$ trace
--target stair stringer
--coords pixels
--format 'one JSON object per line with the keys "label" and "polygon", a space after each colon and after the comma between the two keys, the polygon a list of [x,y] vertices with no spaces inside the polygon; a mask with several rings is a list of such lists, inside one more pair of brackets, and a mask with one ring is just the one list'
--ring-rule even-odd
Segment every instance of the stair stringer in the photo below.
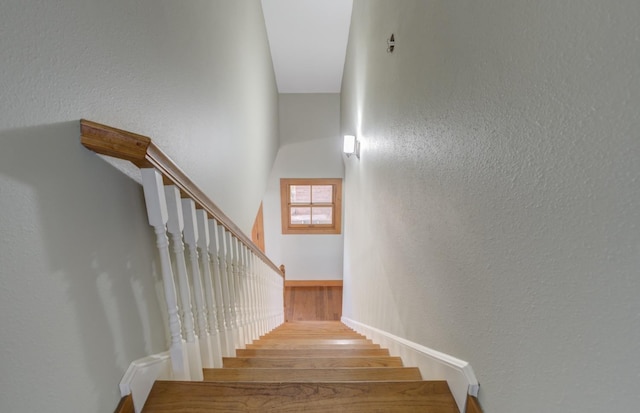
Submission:
{"label": "stair stringer", "polygon": [[478,396],[479,385],[471,365],[467,362],[446,354],[429,348],[368,325],[356,321],[343,316],[340,320],[345,324],[359,333],[373,340],[373,342],[387,348],[392,356],[400,356],[406,366],[413,366],[418,367],[424,380],[446,380],[449,386],[460,412],[465,413],[467,395]]}

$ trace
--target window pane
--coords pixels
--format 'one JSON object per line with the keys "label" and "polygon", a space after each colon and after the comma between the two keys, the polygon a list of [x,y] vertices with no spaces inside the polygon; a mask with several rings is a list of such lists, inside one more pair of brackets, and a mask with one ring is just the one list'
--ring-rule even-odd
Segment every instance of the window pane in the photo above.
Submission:
{"label": "window pane", "polygon": [[292,207],[290,210],[290,224],[311,224],[311,207]]}
{"label": "window pane", "polygon": [[313,185],[312,188],[312,203],[332,203],[333,187],[332,185]]}
{"label": "window pane", "polygon": [[313,220],[313,224],[332,224],[333,220],[333,207],[312,207]]}
{"label": "window pane", "polygon": [[311,186],[307,185],[290,185],[290,203],[311,203]]}

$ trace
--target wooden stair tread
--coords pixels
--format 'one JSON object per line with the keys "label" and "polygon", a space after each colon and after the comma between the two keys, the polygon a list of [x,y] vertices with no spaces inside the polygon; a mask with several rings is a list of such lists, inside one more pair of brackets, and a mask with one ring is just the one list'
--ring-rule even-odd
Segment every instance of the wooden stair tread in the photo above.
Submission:
{"label": "wooden stair tread", "polygon": [[381,347],[377,344],[353,344],[349,345],[335,344],[311,344],[297,343],[277,342],[272,343],[260,344],[250,344],[246,345],[246,349],[266,349],[270,348],[277,349],[336,349],[347,348],[356,349],[378,349]]}
{"label": "wooden stair tread", "polygon": [[268,333],[274,332],[276,333],[281,332],[296,331],[300,331],[304,330],[314,332],[320,332],[324,331],[331,332],[339,332],[344,331],[357,333],[356,331],[339,322],[338,321],[339,325],[333,324],[327,324],[319,323],[313,324],[291,321],[293,322],[287,322],[274,329]]}
{"label": "wooden stair tread", "polygon": [[285,326],[279,327],[270,332],[271,333],[277,334],[281,333],[302,332],[321,333],[325,332],[330,333],[335,333],[339,332],[359,334],[357,332],[347,327],[342,327],[336,328],[335,326],[323,325],[299,325],[297,326]]}
{"label": "wooden stair tread", "polygon": [[414,367],[393,368],[387,367],[380,368],[293,368],[289,369],[277,368],[227,368],[203,369],[205,381],[248,381],[271,382],[321,382],[350,381],[398,381],[407,380],[414,381],[422,379],[419,369]]}
{"label": "wooden stair tread", "polygon": [[458,413],[457,407],[446,382],[440,381],[366,382],[310,383],[257,383],[239,382],[231,383],[209,382],[183,382],[157,381],[152,388],[142,413],[169,413],[180,412],[201,413],[214,411],[235,412],[262,412],[270,410],[281,412],[333,412],[339,408],[344,412],[360,413],[376,411],[395,412]]}
{"label": "wooden stair tread", "polygon": [[389,349],[354,349],[350,348],[342,349],[279,349],[261,348],[259,349],[240,349],[236,350],[236,357],[283,357],[287,358],[298,357],[302,357],[306,358],[313,357],[317,358],[328,357],[370,357],[389,356]]}
{"label": "wooden stair tread", "polygon": [[355,331],[338,321],[326,322],[309,322],[291,321],[283,324],[270,332],[277,334],[283,332],[293,332],[308,331],[312,333],[316,333],[329,332],[333,333],[338,332],[347,332],[356,333]]}
{"label": "wooden stair tread", "polygon": [[332,339],[322,338],[296,337],[294,338],[289,337],[285,338],[265,338],[257,340],[254,340],[253,345],[271,345],[280,343],[284,343],[292,345],[298,344],[309,345],[338,345],[342,346],[361,345],[369,345],[373,344],[372,340],[359,338],[355,339],[351,338]]}
{"label": "wooden stair tread", "polygon": [[203,369],[204,382],[156,381],[142,411],[148,413],[262,412],[266,411],[289,412],[335,412],[340,408],[340,413],[399,412],[459,413],[446,381],[422,381],[419,369],[414,367],[404,367],[401,358],[389,356],[389,351],[337,321],[319,321],[315,322],[287,322],[242,349],[236,350],[236,357],[223,357],[223,368]]}
{"label": "wooden stair tread", "polygon": [[401,357],[380,356],[382,357],[338,357],[316,358],[302,358],[298,357],[286,358],[253,358],[249,357],[223,358],[223,367],[244,368],[320,368],[343,367],[403,367]]}
{"label": "wooden stair tread", "polygon": [[368,338],[360,334],[356,333],[338,332],[331,332],[317,333],[302,331],[297,332],[293,332],[271,333],[265,336],[260,337],[260,341],[265,340],[278,340],[287,339],[310,338],[337,339],[337,340],[344,339],[364,339]]}

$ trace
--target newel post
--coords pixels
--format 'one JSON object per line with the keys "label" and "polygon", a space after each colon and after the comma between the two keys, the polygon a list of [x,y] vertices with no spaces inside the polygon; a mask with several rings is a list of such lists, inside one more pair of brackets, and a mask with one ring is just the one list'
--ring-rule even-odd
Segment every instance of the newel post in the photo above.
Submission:
{"label": "newel post", "polygon": [[178,310],[176,290],[171,263],[167,233],[168,214],[162,178],[159,172],[152,168],[141,168],[141,173],[149,223],[154,229],[157,245],[159,252],[165,297],[169,316],[169,328],[171,339],[170,351],[174,380],[190,380],[189,368],[186,347],[182,338],[180,321]]}

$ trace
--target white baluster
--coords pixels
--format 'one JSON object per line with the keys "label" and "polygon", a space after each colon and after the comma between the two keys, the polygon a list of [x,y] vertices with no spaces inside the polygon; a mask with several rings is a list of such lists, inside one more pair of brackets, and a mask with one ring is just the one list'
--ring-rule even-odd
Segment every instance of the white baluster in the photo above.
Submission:
{"label": "white baluster", "polygon": [[261,320],[262,312],[260,300],[260,292],[261,272],[261,268],[262,260],[256,257],[255,262],[254,277],[254,292],[255,310],[254,308],[255,316],[255,329],[258,335],[262,335],[264,333],[261,329]]}
{"label": "white baluster", "polygon": [[278,281],[275,277],[275,273],[272,269],[270,272],[272,289],[272,309],[273,307],[272,313],[271,324],[270,328],[272,329],[276,327],[278,322],[279,314],[277,305],[278,301],[277,300],[278,296],[277,291],[278,293],[278,285],[277,281]]}
{"label": "white baluster", "polygon": [[271,327],[270,320],[272,310],[270,296],[271,292],[270,285],[270,268],[264,264],[264,294],[263,292],[264,298],[263,305],[265,317],[264,322],[264,329],[265,333],[270,331]]}
{"label": "white baluster", "polygon": [[278,311],[279,317],[278,315],[277,326],[285,322],[284,305],[284,297],[285,279],[282,275],[277,273],[278,281],[278,290],[279,298]]}
{"label": "white baluster", "polygon": [[235,324],[232,313],[232,301],[229,283],[229,270],[231,266],[230,259],[227,249],[227,244],[225,238],[226,229],[219,223],[218,228],[219,243],[218,245],[219,251],[219,270],[223,296],[225,322],[227,327],[226,334],[226,349],[228,355],[233,355],[235,351],[235,343],[234,339],[235,335]]}
{"label": "white baluster", "polygon": [[203,210],[197,210],[196,212],[199,236],[198,243],[201,269],[201,274],[204,281],[204,296],[206,304],[204,310],[207,315],[207,319],[202,321],[209,333],[209,347],[211,354],[211,365],[206,367],[222,367],[222,354],[220,344],[220,339],[217,321],[217,315],[216,302],[212,277],[209,253],[210,239],[207,212]]}
{"label": "white baluster", "polygon": [[261,294],[262,272],[262,260],[258,259],[256,261],[255,289],[256,311],[256,328],[259,335],[265,334],[261,326],[263,311],[261,304]]}
{"label": "white baluster", "polygon": [[269,267],[267,267],[267,296],[268,302],[267,304],[268,308],[267,331],[271,331],[275,326],[274,319],[274,315],[277,310],[274,309],[274,293],[275,289],[273,273],[272,269]]}
{"label": "white baluster", "polygon": [[229,352],[227,344],[230,329],[227,315],[225,315],[225,303],[221,275],[221,268],[225,265],[221,262],[220,243],[218,225],[216,219],[210,219],[208,223],[211,240],[209,247],[209,253],[212,272],[212,279],[213,283],[216,307],[216,322],[220,336],[220,351],[223,356],[234,356],[233,352]]}
{"label": "white baluster", "polygon": [[196,309],[199,344],[199,349],[202,365],[198,372],[198,376],[193,376],[193,380],[203,381],[202,366],[207,367],[212,367],[212,361],[211,344],[207,324],[207,315],[203,297],[203,290],[200,272],[197,245],[199,237],[195,213],[195,202],[190,199],[181,199],[181,210],[184,220],[184,240],[187,247],[187,253],[189,258],[192,294]]}
{"label": "white baluster", "polygon": [[195,334],[193,310],[192,309],[190,288],[184,254],[183,234],[184,224],[179,191],[175,185],[169,185],[165,187],[165,195],[167,206],[168,217],[167,228],[171,238],[174,255],[174,263],[178,284],[180,310],[186,343],[190,374],[191,380],[202,380],[202,365],[199,344]]}
{"label": "white baluster", "polygon": [[281,314],[280,309],[282,305],[282,297],[278,295],[280,290],[279,285],[279,277],[274,269],[270,269],[270,273],[272,280],[272,304],[273,308],[272,325],[272,329],[279,325],[280,315]]}
{"label": "white baluster", "polygon": [[250,261],[251,251],[248,246],[242,244],[243,250],[243,266],[244,270],[243,275],[243,280],[244,306],[245,312],[244,319],[247,342],[248,343],[252,342],[253,339],[258,339],[253,334],[251,330],[251,314],[250,279]]}
{"label": "white baluster", "polygon": [[258,322],[259,330],[259,334],[262,335],[266,333],[265,314],[266,314],[265,301],[265,290],[264,267],[264,262],[260,261],[258,277],[258,282],[257,286],[258,290],[258,306],[259,318]]}
{"label": "white baluster", "polygon": [[265,304],[266,324],[265,328],[268,333],[272,328],[272,319],[273,313],[272,298],[272,286],[271,269],[267,266],[265,266]]}
{"label": "white baluster", "polygon": [[255,339],[259,338],[255,324],[255,304],[254,287],[255,283],[254,272],[254,258],[255,256],[252,250],[249,249],[247,259],[247,286],[248,300],[247,304],[248,312],[248,320],[250,335],[251,338]]}
{"label": "white baluster", "polygon": [[255,337],[252,337],[250,329],[249,309],[248,280],[248,248],[244,243],[240,243],[241,273],[241,287],[240,289],[242,297],[242,307],[243,321],[242,321],[245,340],[245,344],[251,343]]}
{"label": "white baluster", "polygon": [[279,317],[280,313],[278,304],[280,300],[278,300],[278,296],[279,286],[277,276],[275,272],[271,270],[271,276],[273,280],[273,309],[274,307],[273,315],[272,328],[274,328],[278,325]]}
{"label": "white baluster", "polygon": [[236,323],[238,327],[237,348],[245,348],[245,340],[243,318],[243,306],[241,288],[241,277],[242,269],[240,255],[239,241],[236,236],[231,235],[233,262],[233,282],[236,307]]}
{"label": "white baluster", "polygon": [[279,273],[274,273],[276,277],[276,310],[277,308],[275,324],[274,328],[278,326],[284,322],[284,279]]}
{"label": "white baluster", "polygon": [[258,338],[259,336],[259,332],[257,326],[257,309],[256,286],[256,262],[257,256],[250,249],[248,258],[249,266],[248,276],[249,278],[249,297],[250,305],[249,309],[250,315],[250,322],[251,332],[252,336]]}
{"label": "white baluster", "polygon": [[236,265],[233,254],[232,233],[225,229],[224,233],[227,270],[227,275],[229,292],[230,302],[230,311],[233,336],[233,349],[235,350],[239,341],[239,330],[237,320],[237,299],[235,289],[235,280],[234,273]]}
{"label": "white baluster", "polygon": [[169,250],[169,242],[166,234],[168,217],[167,208],[161,175],[154,168],[141,168],[141,173],[149,223],[154,229],[156,236],[160,259],[161,269],[166,303],[169,316],[169,328],[171,339],[170,352],[173,374],[173,378],[177,380],[190,380],[187,350],[182,339],[181,326],[178,312],[177,299]]}

